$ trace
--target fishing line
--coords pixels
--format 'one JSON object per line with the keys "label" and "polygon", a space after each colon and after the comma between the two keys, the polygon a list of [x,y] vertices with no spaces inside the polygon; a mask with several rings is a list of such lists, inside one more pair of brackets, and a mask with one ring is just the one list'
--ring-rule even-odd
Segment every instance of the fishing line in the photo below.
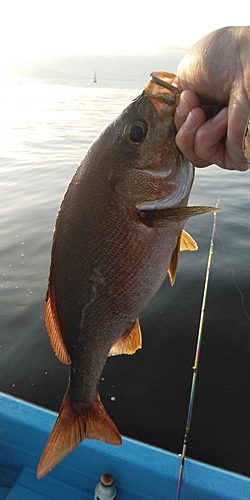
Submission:
{"label": "fishing line", "polygon": [[[198,333],[196,347],[195,358],[193,368],[193,374],[191,387],[189,401],[185,432],[181,456],[181,462],[179,472],[177,490],[176,496],[176,500],[180,499],[184,467],[185,463],[187,447],[187,443],[190,427],[193,407],[194,401],[195,390],[198,372],[198,367],[200,356],[203,327],[204,316],[207,294],[211,263],[213,252],[214,237],[215,233],[216,225],[216,219],[217,213],[215,210],[214,214],[213,225],[207,264],[203,295]],[[216,204],[216,208],[218,208],[219,200],[219,196]]]}
{"label": "fishing line", "polygon": [[245,305],[245,301],[244,296],[241,290],[236,281],[235,276],[235,272],[233,267],[227,255],[225,247],[224,242],[220,236],[219,240],[220,239],[222,246],[225,258],[230,268],[231,272],[232,281],[234,285],[240,296],[241,300],[241,304],[243,312],[247,319],[250,321],[250,316],[247,311]]}

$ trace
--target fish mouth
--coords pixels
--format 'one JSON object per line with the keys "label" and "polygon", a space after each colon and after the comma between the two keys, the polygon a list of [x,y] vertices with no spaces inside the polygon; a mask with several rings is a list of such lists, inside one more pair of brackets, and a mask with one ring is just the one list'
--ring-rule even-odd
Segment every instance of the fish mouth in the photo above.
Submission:
{"label": "fish mouth", "polygon": [[150,75],[150,80],[164,88],[168,89],[171,93],[175,94],[175,95],[179,93],[179,92],[178,88],[172,85],[173,79],[174,81],[175,76],[173,73],[165,72],[152,72]]}
{"label": "fish mouth", "polygon": [[180,93],[178,88],[172,84],[175,78],[175,74],[167,72],[152,72],[150,76],[149,80],[144,90],[144,95],[149,97],[155,108],[160,119],[163,119],[168,116],[174,116],[175,111],[179,98]]}
{"label": "fish mouth", "polygon": [[[188,161],[182,158],[179,154],[180,167],[176,174],[169,170],[164,170],[158,171],[148,169],[143,171],[150,177],[153,184],[157,183],[161,185],[162,196],[157,197],[153,200],[149,200],[139,201],[136,205],[137,209],[142,210],[152,210],[176,207],[184,200],[189,193],[193,182],[194,170],[192,164]],[[180,92],[178,88],[172,84],[175,78],[175,74],[167,72],[153,72],[150,76],[149,80],[144,90],[144,95],[149,98],[154,106],[160,120],[174,116],[175,111],[179,98]]]}

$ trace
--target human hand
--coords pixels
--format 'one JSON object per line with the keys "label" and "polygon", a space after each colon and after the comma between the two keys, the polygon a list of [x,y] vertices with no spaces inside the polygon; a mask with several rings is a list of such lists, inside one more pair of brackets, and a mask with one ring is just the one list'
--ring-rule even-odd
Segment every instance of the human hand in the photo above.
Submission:
{"label": "human hand", "polygon": [[[225,169],[247,170],[248,166],[243,153],[243,138],[250,111],[250,27],[226,27],[211,33],[196,43],[187,53],[181,61],[177,70],[176,84],[182,92],[175,114],[175,122],[178,132],[176,136],[176,144],[183,153],[195,166],[204,167],[214,163]],[[207,120],[206,114],[202,105],[204,100],[219,106],[220,111],[213,117]]]}

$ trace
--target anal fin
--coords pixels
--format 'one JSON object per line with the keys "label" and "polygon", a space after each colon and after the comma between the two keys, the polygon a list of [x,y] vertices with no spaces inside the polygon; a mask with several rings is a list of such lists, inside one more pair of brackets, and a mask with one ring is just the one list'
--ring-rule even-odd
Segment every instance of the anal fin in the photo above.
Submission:
{"label": "anal fin", "polygon": [[51,344],[56,356],[62,363],[67,364],[71,364],[71,359],[63,339],[58,318],[57,315],[55,299],[51,282],[49,282],[48,287],[45,306],[45,322],[46,326],[50,339]]}
{"label": "anal fin", "polygon": [[142,348],[142,338],[139,320],[137,319],[135,324],[130,332],[126,333],[114,344],[110,350],[109,355],[110,356],[118,355],[123,354],[134,354],[137,350]]}

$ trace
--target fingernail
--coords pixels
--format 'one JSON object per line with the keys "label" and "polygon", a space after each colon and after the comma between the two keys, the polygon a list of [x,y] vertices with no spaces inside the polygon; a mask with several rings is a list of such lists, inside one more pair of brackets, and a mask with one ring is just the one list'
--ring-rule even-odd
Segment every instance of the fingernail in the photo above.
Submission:
{"label": "fingernail", "polygon": [[183,126],[186,132],[192,132],[197,126],[197,120],[195,116],[192,111],[191,111],[188,115],[186,120]]}
{"label": "fingernail", "polygon": [[180,100],[178,106],[178,111],[180,115],[187,116],[190,111],[190,108],[186,100],[181,95]]}
{"label": "fingernail", "polygon": [[221,109],[211,120],[212,123],[219,123],[225,120],[227,112],[227,107],[225,107]]}

